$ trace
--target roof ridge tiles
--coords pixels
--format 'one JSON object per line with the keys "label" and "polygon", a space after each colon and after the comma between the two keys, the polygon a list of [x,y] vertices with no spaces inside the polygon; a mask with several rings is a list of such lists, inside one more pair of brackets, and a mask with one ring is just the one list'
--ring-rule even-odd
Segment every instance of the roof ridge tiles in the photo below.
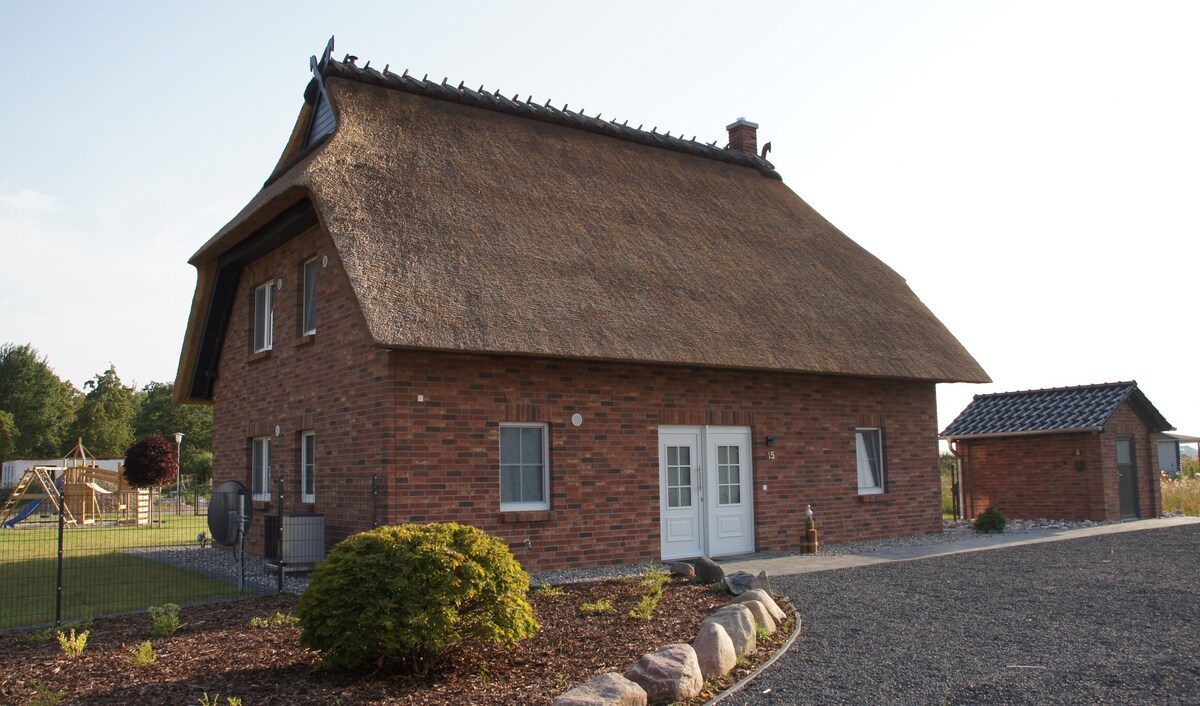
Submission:
{"label": "roof ridge tiles", "polygon": [[640,144],[652,146],[752,168],[768,178],[782,179],[771,162],[761,157],[736,150],[717,148],[714,143],[709,144],[663,134],[634,128],[595,116],[586,116],[581,113],[552,106],[533,104],[531,95],[526,101],[520,101],[519,93],[510,99],[497,92],[475,91],[464,86],[415,78],[406,73],[381,72],[368,66],[361,67],[351,62],[340,62],[329,56],[317,66],[323,78],[335,77],[386,87],[432,98],[465,104],[474,107],[565,126]]}
{"label": "roof ridge tiles", "polygon": [[975,394],[973,399],[979,399],[1043,393],[1075,391],[1082,391],[1091,389],[1108,387],[1125,389],[1138,386],[1136,380],[1098,383],[1059,387],[984,393]]}

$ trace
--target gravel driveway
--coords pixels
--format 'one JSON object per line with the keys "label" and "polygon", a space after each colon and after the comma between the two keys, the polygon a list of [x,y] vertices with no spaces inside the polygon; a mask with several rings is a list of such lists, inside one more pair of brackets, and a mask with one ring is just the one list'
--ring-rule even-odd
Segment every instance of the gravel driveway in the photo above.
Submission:
{"label": "gravel driveway", "polygon": [[1200,704],[1200,525],[1187,525],[771,579],[776,591],[787,594],[804,618],[801,638],[766,672],[725,704]]}

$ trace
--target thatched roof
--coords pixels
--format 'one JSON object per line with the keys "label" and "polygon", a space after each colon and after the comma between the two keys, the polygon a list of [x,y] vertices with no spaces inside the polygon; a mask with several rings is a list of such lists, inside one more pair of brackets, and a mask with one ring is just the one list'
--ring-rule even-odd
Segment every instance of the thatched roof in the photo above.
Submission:
{"label": "thatched roof", "polygon": [[567,114],[486,105],[485,95],[441,85],[442,97],[427,84],[327,60],[319,68],[337,123],[336,131],[315,148],[301,152],[298,138],[312,108],[307,105],[277,172],[259,194],[192,258],[200,278],[180,364],[179,399],[205,397],[187,384],[205,375],[197,360],[205,341],[220,340],[211,320],[218,266],[288,208],[307,200],[334,244],[374,341],[388,347],[695,365],[941,381],[988,382],[981,367],[891,269],[837,230],[787,187],[761,158],[625,128],[608,130]]}

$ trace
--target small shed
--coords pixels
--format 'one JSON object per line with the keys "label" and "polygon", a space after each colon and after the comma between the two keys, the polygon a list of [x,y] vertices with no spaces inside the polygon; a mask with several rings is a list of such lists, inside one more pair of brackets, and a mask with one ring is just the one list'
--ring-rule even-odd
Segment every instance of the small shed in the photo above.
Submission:
{"label": "small shed", "polygon": [[1200,437],[1174,433],[1161,433],[1158,447],[1159,471],[1171,478],[1177,478],[1182,464],[1181,444],[1195,444],[1200,441]]}
{"label": "small shed", "polygon": [[940,435],[958,458],[960,498],[966,517],[973,517],[993,506],[1010,518],[1045,518],[1102,521],[1160,516],[1162,509],[1158,453],[1162,432],[1174,430],[1133,381],[1080,386],[978,395]]}

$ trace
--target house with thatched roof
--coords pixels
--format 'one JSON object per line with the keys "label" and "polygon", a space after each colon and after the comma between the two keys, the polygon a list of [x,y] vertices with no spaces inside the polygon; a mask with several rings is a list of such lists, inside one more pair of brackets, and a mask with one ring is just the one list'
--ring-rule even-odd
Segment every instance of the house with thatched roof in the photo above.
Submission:
{"label": "house with thatched roof", "polygon": [[250,546],[262,547],[260,517],[279,508],[324,514],[329,543],[374,524],[455,520],[476,525],[509,541],[526,568],[541,569],[798,548],[803,536],[803,508],[811,503],[827,542],[941,531],[934,384],[989,381],[986,373],[895,272],[835,228],[788,188],[757,146],[756,125],[741,119],[729,126],[729,145],[705,144],[550,105],[332,58],[332,43],[313,68],[295,130],[262,191],[192,256],[199,275],[175,385],[177,401],[214,405],[214,479],[240,481],[251,489],[257,510]]}
{"label": "house with thatched roof", "polygon": [[977,395],[941,434],[957,458],[961,504],[967,517],[974,517],[993,506],[1007,517],[1105,521],[1154,517],[1162,514],[1160,472],[1157,465],[1160,442],[1173,428],[1133,381]]}

